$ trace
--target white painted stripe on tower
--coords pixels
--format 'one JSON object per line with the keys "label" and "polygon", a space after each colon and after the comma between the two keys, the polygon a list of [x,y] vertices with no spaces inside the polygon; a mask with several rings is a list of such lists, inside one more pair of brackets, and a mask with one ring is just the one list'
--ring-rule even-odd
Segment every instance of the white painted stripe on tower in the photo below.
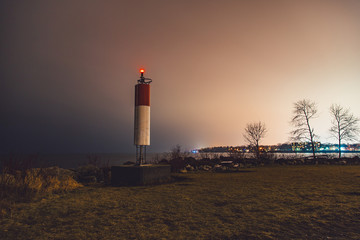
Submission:
{"label": "white painted stripe on tower", "polygon": [[135,113],[134,142],[135,145],[150,145],[150,106],[141,105],[135,107]]}

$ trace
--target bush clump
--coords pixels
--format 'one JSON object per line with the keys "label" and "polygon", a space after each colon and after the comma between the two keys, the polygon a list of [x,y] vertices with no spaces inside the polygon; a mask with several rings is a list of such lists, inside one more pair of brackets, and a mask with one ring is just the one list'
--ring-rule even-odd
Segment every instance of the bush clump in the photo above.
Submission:
{"label": "bush clump", "polygon": [[0,197],[3,199],[11,199],[15,201],[30,200],[40,193],[52,193],[66,191],[74,189],[83,186],[73,179],[73,173],[69,170],[61,169],[57,167],[50,167],[48,168],[33,168],[27,169],[22,171],[18,170],[12,173],[6,169],[3,170],[3,172],[0,176],[0,190],[1,188]]}
{"label": "bush clump", "polygon": [[79,182],[87,184],[95,183],[100,182],[104,180],[104,174],[102,170],[98,167],[94,165],[90,164],[82,166],[81,166],[76,169],[76,180]]}
{"label": "bush clump", "polygon": [[41,168],[33,168],[18,170],[20,169],[10,169],[5,167],[0,175],[0,215],[2,215],[11,212],[11,206],[18,202],[28,202],[44,196],[48,194],[57,193],[71,190],[83,186],[73,179],[73,173],[69,170],[61,169],[57,167]]}

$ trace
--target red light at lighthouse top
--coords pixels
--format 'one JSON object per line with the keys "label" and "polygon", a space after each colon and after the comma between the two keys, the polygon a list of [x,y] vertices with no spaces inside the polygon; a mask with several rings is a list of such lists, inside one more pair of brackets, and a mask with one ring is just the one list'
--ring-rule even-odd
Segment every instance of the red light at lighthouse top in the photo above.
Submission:
{"label": "red light at lighthouse top", "polygon": [[145,78],[144,76],[145,70],[144,68],[140,68],[139,72],[141,73],[140,79],[138,81],[139,84],[149,84],[153,81],[149,78]]}
{"label": "red light at lighthouse top", "polygon": [[143,68],[140,69],[141,77],[142,79],[144,76],[145,69]]}

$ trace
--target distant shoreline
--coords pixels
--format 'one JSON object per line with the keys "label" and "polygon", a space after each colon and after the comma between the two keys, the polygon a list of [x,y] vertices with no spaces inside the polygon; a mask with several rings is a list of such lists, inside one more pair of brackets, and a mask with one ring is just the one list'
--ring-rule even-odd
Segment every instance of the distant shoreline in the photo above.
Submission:
{"label": "distant shoreline", "polygon": [[[125,153],[77,153],[45,154],[38,153],[30,154],[13,154],[0,154],[0,161],[27,161],[32,167],[43,167],[56,166],[69,169],[88,164],[91,161],[96,161],[101,165],[106,165],[110,166],[117,165],[121,165],[126,162],[129,161],[135,162],[135,154]],[[225,157],[229,157],[235,154],[243,154],[247,158],[251,157],[251,153],[244,153],[214,152],[201,152],[197,153],[187,153],[183,156],[192,157],[196,159],[209,158],[214,158],[222,156]],[[283,158],[282,154],[288,155],[288,157],[302,155],[309,155],[313,153],[309,152],[296,152],[288,151],[278,152],[272,151],[267,153],[279,155],[275,157]],[[148,153],[147,158],[148,162],[156,162],[168,157],[166,153]],[[360,154],[360,151],[343,151],[342,153],[343,157],[352,157]],[[333,155],[333,157],[337,157],[338,151],[318,151],[317,154],[321,154],[324,153]]]}

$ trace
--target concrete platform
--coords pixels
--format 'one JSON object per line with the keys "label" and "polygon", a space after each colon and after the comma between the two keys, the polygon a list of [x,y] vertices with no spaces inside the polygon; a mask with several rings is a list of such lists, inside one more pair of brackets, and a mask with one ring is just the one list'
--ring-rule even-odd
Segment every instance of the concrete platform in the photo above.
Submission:
{"label": "concrete platform", "polygon": [[130,185],[128,186],[143,185],[156,184],[168,182],[170,181],[171,177],[170,175],[171,169],[170,165],[143,165],[139,166],[135,165],[124,165],[120,166],[111,166],[111,184],[114,186],[123,186]]}

